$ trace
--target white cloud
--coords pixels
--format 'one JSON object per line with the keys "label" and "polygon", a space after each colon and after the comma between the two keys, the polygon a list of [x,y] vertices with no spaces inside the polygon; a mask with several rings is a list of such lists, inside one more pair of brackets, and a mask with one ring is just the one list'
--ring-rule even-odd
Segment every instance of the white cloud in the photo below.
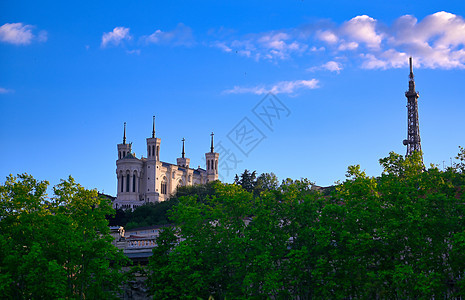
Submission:
{"label": "white cloud", "polygon": [[333,32],[329,30],[319,30],[316,32],[316,36],[319,40],[324,41],[331,44],[337,43],[339,39],[334,32]]}
{"label": "white cloud", "polygon": [[313,67],[308,68],[307,71],[314,72],[314,71],[323,70],[327,70],[333,72],[335,72],[339,74],[343,67],[341,63],[334,61],[329,61],[319,66]]}
{"label": "white cloud", "polygon": [[225,44],[224,42],[217,42],[219,41],[212,43],[212,46],[220,49],[225,52],[232,52],[232,49]]}
{"label": "white cloud", "polygon": [[419,22],[413,15],[405,15],[400,17],[390,26],[381,24],[375,19],[365,15],[355,17],[344,23],[338,28],[331,31],[337,36],[329,40],[321,39],[321,30],[316,32],[316,38],[324,41],[330,46],[337,46],[337,51],[344,51],[351,50],[361,58],[361,67],[369,69],[385,69],[406,67],[408,56],[413,56],[416,66],[427,68],[441,68],[445,69],[460,68],[465,68],[465,20],[460,16],[442,11],[427,16]]}
{"label": "white cloud", "polygon": [[354,50],[358,48],[359,44],[356,42],[347,42],[343,41],[338,47],[338,50],[342,51],[349,50]]}
{"label": "white cloud", "polygon": [[342,34],[346,35],[351,42],[365,43],[368,48],[372,48],[376,49],[380,47],[383,38],[383,34],[378,32],[376,26],[378,22],[374,19],[366,15],[363,15],[355,17],[343,24],[340,30]]}
{"label": "white cloud", "polygon": [[280,94],[294,94],[297,90],[304,89],[314,89],[318,88],[319,81],[316,79],[309,80],[282,81],[269,86],[264,85],[260,85],[252,87],[244,87],[236,86],[232,89],[224,91],[224,93],[229,94],[235,94],[250,93],[260,95],[269,93]]}
{"label": "white cloud", "polygon": [[129,40],[133,39],[129,32],[130,29],[125,27],[116,27],[112,30],[114,31],[104,33],[102,37],[101,45],[102,49],[108,45],[112,45],[117,46],[121,44],[124,40]]}
{"label": "white cloud", "polygon": [[15,90],[8,89],[1,87],[0,88],[0,94],[2,94],[13,93],[14,91]]}
{"label": "white cloud", "polygon": [[332,72],[334,72],[341,73],[339,72],[343,69],[342,64],[339,63],[335,61],[330,61],[322,65],[322,68],[328,70]]}
{"label": "white cloud", "polygon": [[0,41],[12,44],[19,45],[29,45],[32,41],[36,40],[40,42],[45,42],[47,39],[47,31],[40,31],[37,35],[33,33],[35,27],[31,25],[26,25],[22,23],[6,23],[0,27]]}
{"label": "white cloud", "polygon": [[194,39],[191,28],[181,23],[179,23],[175,29],[171,31],[163,31],[159,29],[150,35],[140,38],[145,42],[149,44],[168,44],[178,46],[190,46],[194,44]]}

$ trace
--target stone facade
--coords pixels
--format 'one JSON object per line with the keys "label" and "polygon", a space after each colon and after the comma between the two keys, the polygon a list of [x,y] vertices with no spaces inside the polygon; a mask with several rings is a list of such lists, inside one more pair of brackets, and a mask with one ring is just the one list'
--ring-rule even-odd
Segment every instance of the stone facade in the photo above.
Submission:
{"label": "stone facade", "polygon": [[213,132],[211,135],[211,150],[205,154],[206,160],[206,169],[199,168],[195,169],[189,167],[190,159],[185,157],[184,148],[184,138],[183,145],[182,156],[177,159],[177,164],[166,163],[160,160],[160,151],[161,139],[155,136],[155,121],[153,127],[152,136],[146,139],[147,147],[147,157],[138,158],[132,153],[131,144],[126,143],[126,123],[124,127],[123,143],[117,145],[118,157],[116,161],[117,189],[117,196],[114,202],[114,208],[133,209],[146,203],[164,201],[168,199],[171,195],[175,193],[178,186],[183,186],[199,184],[204,184],[210,181],[218,180],[218,166],[219,154],[214,152],[213,143]]}

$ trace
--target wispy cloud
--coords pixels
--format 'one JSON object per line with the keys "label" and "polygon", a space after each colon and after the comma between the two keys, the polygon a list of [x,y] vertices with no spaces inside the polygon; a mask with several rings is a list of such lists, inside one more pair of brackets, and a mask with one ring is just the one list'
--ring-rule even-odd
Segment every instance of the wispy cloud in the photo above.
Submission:
{"label": "wispy cloud", "polygon": [[316,79],[312,79],[310,80],[306,80],[284,81],[278,82],[272,85],[259,85],[251,87],[234,86],[234,88],[224,91],[224,93],[229,94],[239,94],[248,93],[260,95],[269,93],[280,94],[293,94],[302,89],[314,89],[318,88],[319,81]]}
{"label": "wispy cloud", "polygon": [[225,52],[230,52],[232,51],[232,47],[231,49],[230,47],[225,44],[227,43],[221,42],[215,41],[217,42],[212,43],[211,46],[214,47],[218,48]]}
{"label": "wispy cloud", "polygon": [[306,70],[311,72],[319,70],[327,70],[331,72],[335,72],[339,74],[343,67],[341,63],[334,61],[329,61],[317,67],[311,67]]}
{"label": "wispy cloud", "polygon": [[141,53],[140,49],[135,49],[133,50],[128,50],[125,52],[129,54],[140,55],[140,51]]}
{"label": "wispy cloud", "polygon": [[0,88],[0,94],[4,94],[13,93],[14,91],[15,90],[8,89],[1,87]]}
{"label": "wispy cloud", "polygon": [[271,32],[256,34],[252,34],[247,36],[242,39],[235,39],[231,41],[217,41],[213,43],[213,46],[219,48],[225,52],[232,52],[233,49],[238,54],[246,57],[250,57],[256,60],[281,60],[290,58],[293,55],[298,55],[303,53],[307,50],[308,46],[292,38],[292,35],[283,31],[273,31]]}
{"label": "wispy cloud", "polygon": [[23,24],[24,23],[6,23],[0,27],[0,41],[16,45],[30,45],[33,41],[44,42],[47,40],[47,31],[39,31],[38,33],[34,33],[35,26]]}
{"label": "wispy cloud", "polygon": [[[105,48],[108,46],[124,46],[127,48],[129,41],[135,41],[131,43],[132,46],[136,45],[139,47],[143,47],[151,44],[177,46],[193,46],[195,43],[191,28],[181,23],[179,23],[176,28],[170,31],[163,31],[160,29],[155,30],[152,34],[138,37],[134,37],[130,32],[130,28],[124,27],[115,27],[112,31],[103,33],[101,43],[101,48]],[[139,49],[128,49],[125,53],[132,54],[140,54],[141,50]]]}
{"label": "wispy cloud", "polygon": [[[415,57],[415,64],[420,67],[449,69],[456,68],[465,68],[465,21],[463,17],[449,12],[441,11],[427,16],[420,20],[411,15],[401,16],[390,25],[384,24],[380,21],[368,15],[359,15],[339,24],[324,22],[303,25],[295,28],[278,30],[235,37],[227,37],[223,40],[218,40],[212,45],[228,53],[235,53],[257,60],[268,60],[276,62],[300,56],[313,55],[316,51],[321,49],[319,57],[331,61],[342,55],[350,59],[354,64],[366,69],[384,69],[405,67],[407,63],[407,57],[411,55]],[[332,63],[318,69],[325,69],[337,72],[341,66]]]}
{"label": "wispy cloud", "polygon": [[195,43],[193,35],[191,28],[181,23],[179,23],[176,28],[170,31],[163,31],[158,29],[153,33],[147,36],[140,37],[142,41],[148,44],[160,44],[164,45],[185,46],[190,46]]}
{"label": "wispy cloud", "polygon": [[103,48],[107,47],[109,45],[117,46],[121,44],[125,41],[128,41],[132,39],[132,37],[129,33],[130,29],[125,27],[116,27],[112,30],[114,31],[103,33],[102,37],[101,46]]}

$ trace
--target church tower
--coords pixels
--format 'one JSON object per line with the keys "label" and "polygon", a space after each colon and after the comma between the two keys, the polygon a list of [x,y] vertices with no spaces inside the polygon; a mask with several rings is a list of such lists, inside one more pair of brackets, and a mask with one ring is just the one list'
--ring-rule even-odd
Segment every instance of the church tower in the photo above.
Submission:
{"label": "church tower", "polygon": [[409,59],[410,68],[409,81],[409,90],[404,94],[407,98],[408,122],[407,139],[404,140],[403,143],[407,148],[406,156],[412,155],[414,151],[421,151],[421,143],[419,127],[418,104],[419,93],[415,89],[415,84],[413,72],[413,67],[412,56]]}
{"label": "church tower", "polygon": [[121,206],[115,208],[129,208],[133,206],[121,203],[133,200],[139,200],[140,177],[142,170],[142,162],[138,159],[135,156],[131,151],[132,143],[126,144],[126,123],[124,123],[123,143],[117,145],[118,151],[118,159],[116,162],[117,167],[116,171],[117,177],[117,199],[120,201]]}
{"label": "church tower", "polygon": [[177,165],[185,168],[189,168],[190,159],[189,158],[185,158],[185,140],[183,137],[182,142],[182,150],[181,157],[179,158],[177,158]]}
{"label": "church tower", "polygon": [[212,131],[211,136],[211,151],[207,153],[205,153],[207,168],[207,182],[218,180],[218,165],[219,153],[214,152],[214,142],[213,138],[214,134]]}
{"label": "church tower", "polygon": [[145,168],[145,175],[146,183],[145,187],[146,201],[149,202],[158,201],[158,197],[159,193],[156,191],[157,169],[157,164],[160,160],[160,155],[159,157],[160,149],[161,139],[155,137],[155,116],[153,116],[153,121],[152,136],[146,139],[147,143],[147,162]]}

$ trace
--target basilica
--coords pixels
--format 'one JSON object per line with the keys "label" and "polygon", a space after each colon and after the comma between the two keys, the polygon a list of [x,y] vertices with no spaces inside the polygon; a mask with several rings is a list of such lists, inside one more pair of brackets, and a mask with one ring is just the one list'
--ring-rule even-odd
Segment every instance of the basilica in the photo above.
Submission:
{"label": "basilica", "polygon": [[152,133],[151,137],[146,139],[147,147],[147,157],[143,157],[137,158],[131,149],[132,143],[126,143],[126,122],[124,125],[123,142],[117,145],[118,157],[116,161],[117,189],[117,196],[113,203],[114,208],[133,209],[146,203],[164,201],[176,192],[177,187],[199,184],[204,184],[211,181],[218,180],[218,167],[219,153],[214,152],[213,137],[213,132],[211,135],[211,143],[210,152],[205,153],[206,163],[206,169],[199,168],[195,169],[189,167],[190,159],[185,157],[184,146],[185,139],[183,143],[181,157],[177,158],[177,164],[173,164],[160,161],[160,149],[161,139],[155,136],[155,118],[154,116]]}

